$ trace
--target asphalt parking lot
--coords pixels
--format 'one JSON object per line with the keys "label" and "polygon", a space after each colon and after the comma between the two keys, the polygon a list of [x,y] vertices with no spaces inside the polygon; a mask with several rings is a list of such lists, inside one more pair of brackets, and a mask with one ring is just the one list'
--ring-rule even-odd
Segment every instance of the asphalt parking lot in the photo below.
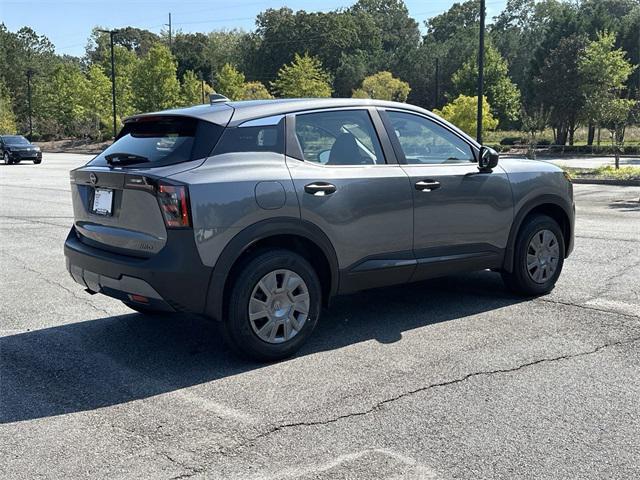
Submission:
{"label": "asphalt parking lot", "polygon": [[0,479],[51,478],[365,479],[542,478],[640,478],[640,188],[576,185],[577,219],[576,246],[552,295],[527,301],[509,295],[496,273],[483,272],[339,298],[325,315],[312,339],[296,358],[267,366],[233,358],[219,337],[216,325],[191,316],[145,317],[108,298],[84,293],[65,271],[62,246],[72,220],[67,172],[88,158],[79,155],[45,154],[43,165],[0,166]]}

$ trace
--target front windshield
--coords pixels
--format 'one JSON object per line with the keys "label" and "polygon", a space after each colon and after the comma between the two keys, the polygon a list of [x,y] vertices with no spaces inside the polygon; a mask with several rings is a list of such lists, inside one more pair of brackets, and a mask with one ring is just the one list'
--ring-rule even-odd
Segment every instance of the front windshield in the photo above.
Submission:
{"label": "front windshield", "polygon": [[27,145],[30,143],[29,142],[25,137],[21,136],[3,136],[2,138],[6,144],[15,145]]}

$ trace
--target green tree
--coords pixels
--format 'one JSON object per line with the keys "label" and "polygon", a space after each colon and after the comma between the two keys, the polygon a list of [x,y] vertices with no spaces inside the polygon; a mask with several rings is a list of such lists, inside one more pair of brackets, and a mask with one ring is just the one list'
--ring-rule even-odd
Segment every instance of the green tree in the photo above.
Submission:
{"label": "green tree", "polygon": [[[477,111],[478,97],[460,95],[452,102],[444,106],[442,110],[434,110],[435,113],[456,126],[470,135],[475,136],[477,127]],[[488,130],[494,130],[498,125],[498,120],[494,118],[491,112],[490,105],[485,97],[483,97],[483,129]]]}
{"label": "green tree", "polygon": [[16,121],[11,102],[8,90],[2,81],[0,81],[0,134],[16,134]]}
{"label": "green tree", "polygon": [[84,92],[82,102],[90,129],[90,135],[95,138],[101,139],[104,135],[109,135],[112,131],[112,108],[111,85],[110,79],[106,75],[102,67],[98,64],[94,64],[89,67],[87,74],[87,87]]}
{"label": "green tree", "polygon": [[205,102],[209,94],[213,92],[213,88],[204,81],[199,79],[193,71],[187,70],[182,78],[181,87],[181,101],[183,105],[188,106],[202,104],[203,102],[203,90],[204,88]]}
{"label": "green tree", "polygon": [[543,110],[549,113],[549,122],[553,129],[556,144],[564,145],[568,139],[571,146],[574,142],[574,134],[578,126],[585,105],[583,88],[584,78],[578,67],[579,58],[583,55],[587,39],[580,35],[571,35],[560,40],[557,47],[550,51],[538,75],[534,80],[537,102]]}
{"label": "green tree", "polygon": [[244,92],[243,89],[245,81],[245,77],[243,73],[238,71],[235,67],[230,64],[225,64],[217,75],[215,84],[217,92],[225,96],[231,100],[241,100]]}
{"label": "green tree", "polygon": [[135,109],[140,112],[145,112],[170,108],[177,106],[180,102],[180,85],[176,77],[177,65],[169,49],[163,45],[157,44],[150,48],[149,52],[142,59],[136,67],[132,81],[132,85],[134,97],[133,102]]}
{"label": "green tree", "polygon": [[331,81],[330,75],[322,68],[322,64],[318,59],[307,54],[301,56],[296,53],[292,64],[284,65],[279,71],[276,79],[272,84],[272,86],[279,96],[287,98],[320,97],[330,97],[332,92]]}
{"label": "green tree", "polygon": [[[485,50],[484,83],[485,92],[492,109],[492,113],[503,124],[515,121],[520,111],[520,93],[517,87],[508,76],[508,66],[506,62],[492,45],[488,44]],[[453,76],[454,95],[473,95],[477,90],[478,67],[476,58],[472,57],[464,63],[461,67]]]}
{"label": "green tree", "polygon": [[364,79],[360,88],[353,91],[353,98],[368,98],[402,102],[406,101],[411,89],[408,83],[396,78],[389,72],[383,71],[367,77]]}
{"label": "green tree", "polygon": [[251,100],[272,99],[273,97],[262,83],[257,81],[255,82],[247,82],[243,84],[242,89],[242,93],[241,98],[244,100]]}
{"label": "green tree", "polygon": [[86,98],[88,87],[88,81],[78,66],[74,64],[61,62],[54,69],[51,75],[46,79],[39,78],[38,86],[39,94],[34,106],[39,129],[44,135],[56,137],[81,135],[86,133],[87,119],[87,111],[82,102]]}
{"label": "green tree", "polygon": [[[623,50],[615,48],[615,33],[602,32],[597,35],[597,39],[588,43],[578,62],[578,70],[585,80],[583,91],[585,98],[585,114],[588,120],[600,127],[608,123],[619,125],[625,115],[623,114],[625,110],[627,119],[634,103],[627,101],[621,101],[627,80],[632,73],[635,67],[625,58],[626,54]],[[618,126],[614,129],[623,135],[625,131]]]}

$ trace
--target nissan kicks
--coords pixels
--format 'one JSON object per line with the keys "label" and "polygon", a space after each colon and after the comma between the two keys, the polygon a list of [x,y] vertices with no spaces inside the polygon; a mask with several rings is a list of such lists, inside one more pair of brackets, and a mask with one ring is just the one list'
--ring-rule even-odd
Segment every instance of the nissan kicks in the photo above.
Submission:
{"label": "nissan kicks", "polygon": [[187,312],[204,315],[220,322],[225,338],[234,349],[260,360],[285,358],[299,349],[315,329],[321,310],[334,296],[371,288],[407,283],[455,273],[489,269],[501,272],[507,287],[525,296],[547,294],[553,287],[574,244],[574,205],[571,182],[556,165],[535,161],[503,159],[446,121],[423,109],[405,104],[361,99],[288,99],[238,102],[218,101],[208,105],[133,116],[127,120],[113,144],[83,167],[70,172],[75,220],[64,247],[69,274],[90,293],[107,294],[139,312]]}

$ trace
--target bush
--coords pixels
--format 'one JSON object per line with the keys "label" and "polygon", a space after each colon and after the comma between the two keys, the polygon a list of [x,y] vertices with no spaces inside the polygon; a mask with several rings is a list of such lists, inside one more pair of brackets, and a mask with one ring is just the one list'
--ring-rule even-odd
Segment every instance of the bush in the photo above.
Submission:
{"label": "bush", "polygon": [[527,142],[526,138],[520,137],[505,137],[500,140],[500,145],[519,145],[526,144]]}

